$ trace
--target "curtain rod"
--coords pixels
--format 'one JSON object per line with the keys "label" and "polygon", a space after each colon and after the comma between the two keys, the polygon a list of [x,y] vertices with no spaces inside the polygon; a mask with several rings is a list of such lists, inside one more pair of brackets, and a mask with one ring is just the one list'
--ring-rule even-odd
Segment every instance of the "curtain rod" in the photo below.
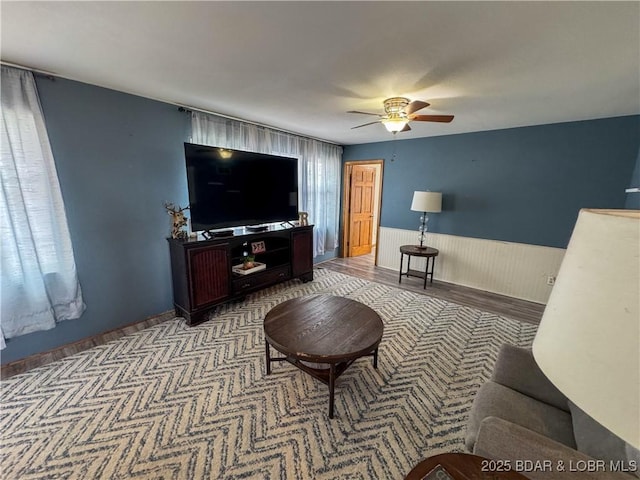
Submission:
{"label": "curtain rod", "polygon": [[342,146],[334,142],[319,138],[302,135],[302,134],[286,130],[268,125],[250,121],[244,119],[231,116],[189,106],[174,104],[178,106],[178,110],[182,112],[190,113],[193,111],[204,113],[216,116],[257,126],[298,137],[305,139],[310,139],[338,146]]}
{"label": "curtain rod", "polygon": [[6,66],[31,72],[40,76],[48,79],[55,82],[56,75],[50,72],[42,70],[36,69],[13,63],[0,60],[0,64]]}
{"label": "curtain rod", "polygon": [[[296,136],[301,138],[310,139],[334,145],[342,146],[334,142],[323,139],[303,135],[299,133],[289,131],[263,124],[258,123],[235,117],[194,107],[159,99],[152,97],[146,97],[138,93],[128,92],[100,85],[90,84],[104,88],[106,88],[164,103],[176,106],[179,111],[189,112],[196,111],[221,117],[236,121],[243,122]],[[87,83],[83,81],[42,70],[26,66],[0,60],[0,64],[15,68],[29,71],[41,75],[50,80],[55,81],[56,77],[78,82]]]}

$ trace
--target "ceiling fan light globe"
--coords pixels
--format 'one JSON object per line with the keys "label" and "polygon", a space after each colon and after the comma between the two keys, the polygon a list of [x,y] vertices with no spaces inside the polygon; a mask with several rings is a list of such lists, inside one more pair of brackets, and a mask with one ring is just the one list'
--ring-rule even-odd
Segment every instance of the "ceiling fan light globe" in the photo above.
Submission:
{"label": "ceiling fan light globe", "polygon": [[398,118],[396,119],[383,119],[382,122],[385,127],[388,131],[392,133],[396,133],[404,129],[408,122],[408,119]]}

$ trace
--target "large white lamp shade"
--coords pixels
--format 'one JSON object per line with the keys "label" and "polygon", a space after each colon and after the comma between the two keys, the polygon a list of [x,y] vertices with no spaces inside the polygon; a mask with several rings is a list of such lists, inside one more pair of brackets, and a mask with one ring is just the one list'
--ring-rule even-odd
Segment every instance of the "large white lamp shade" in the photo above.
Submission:
{"label": "large white lamp shade", "polygon": [[590,210],[584,209],[580,212],[563,261],[533,344],[533,353],[536,361],[547,377],[575,404],[602,425],[636,448],[640,447],[640,210]]}

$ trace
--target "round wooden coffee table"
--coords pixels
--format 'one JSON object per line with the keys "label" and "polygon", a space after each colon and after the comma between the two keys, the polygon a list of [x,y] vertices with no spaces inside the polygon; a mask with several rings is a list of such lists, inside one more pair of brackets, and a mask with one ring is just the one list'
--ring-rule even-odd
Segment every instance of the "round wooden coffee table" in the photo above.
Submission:
{"label": "round wooden coffee table", "polygon": [[[335,380],[357,359],[364,356],[373,356],[373,367],[377,368],[378,349],[383,333],[383,323],[379,315],[369,307],[358,302],[342,297],[327,295],[319,295],[296,298],[283,302],[269,311],[265,317],[264,324],[266,355],[266,373],[271,374],[271,362],[286,361],[329,386],[329,417],[333,419]],[[270,346],[286,356],[273,358],[270,354]]]}

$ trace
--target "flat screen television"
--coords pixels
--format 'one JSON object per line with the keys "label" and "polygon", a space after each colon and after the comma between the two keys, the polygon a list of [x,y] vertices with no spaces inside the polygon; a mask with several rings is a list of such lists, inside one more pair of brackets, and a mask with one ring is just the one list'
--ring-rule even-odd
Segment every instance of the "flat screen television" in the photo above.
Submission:
{"label": "flat screen television", "polygon": [[298,219],[298,159],[258,153],[184,143],[190,207],[191,231],[213,230],[231,227],[261,225],[270,223],[290,221]]}

